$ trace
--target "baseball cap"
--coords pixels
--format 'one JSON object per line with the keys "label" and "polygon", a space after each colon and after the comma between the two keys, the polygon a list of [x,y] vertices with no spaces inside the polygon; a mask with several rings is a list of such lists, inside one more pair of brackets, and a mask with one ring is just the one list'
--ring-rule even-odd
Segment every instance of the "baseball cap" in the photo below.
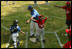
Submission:
{"label": "baseball cap", "polygon": [[30,4],[28,7],[28,10],[32,8],[33,8]]}

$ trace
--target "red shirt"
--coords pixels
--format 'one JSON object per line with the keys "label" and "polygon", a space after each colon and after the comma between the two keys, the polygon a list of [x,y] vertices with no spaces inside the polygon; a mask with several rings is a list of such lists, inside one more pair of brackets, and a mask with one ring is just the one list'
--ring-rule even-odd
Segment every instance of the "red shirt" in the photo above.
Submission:
{"label": "red shirt", "polygon": [[47,19],[46,17],[45,19],[41,20],[43,21],[37,20],[34,22],[38,23],[39,28],[43,28],[44,26],[44,24]]}
{"label": "red shirt", "polygon": [[68,7],[64,6],[60,8],[62,8],[65,9],[66,13],[66,18],[67,20],[71,20],[71,8],[66,8]]}
{"label": "red shirt", "polygon": [[64,48],[71,48],[71,40],[67,42],[63,47]]}
{"label": "red shirt", "polygon": [[66,33],[70,35],[71,37],[71,29],[66,29]]}

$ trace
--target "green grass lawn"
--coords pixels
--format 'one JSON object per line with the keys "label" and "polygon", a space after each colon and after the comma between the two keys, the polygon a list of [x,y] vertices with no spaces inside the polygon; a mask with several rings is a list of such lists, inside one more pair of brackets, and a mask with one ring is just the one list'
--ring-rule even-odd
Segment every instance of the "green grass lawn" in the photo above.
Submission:
{"label": "green grass lawn", "polygon": [[[39,13],[44,15],[45,17],[49,16],[49,18],[46,23],[45,26],[45,31],[51,32],[55,32],[55,31],[60,29],[64,27],[66,27],[65,21],[66,17],[65,14],[65,10],[57,8],[52,5],[56,5],[63,6],[65,5],[65,1],[49,1],[49,4],[51,5],[47,6],[46,6],[44,1],[38,1],[38,5],[39,6],[35,7],[33,1],[16,1],[16,4],[14,5],[12,5],[12,1],[8,2],[11,3],[7,6],[6,7],[6,2],[5,1],[1,1],[1,25],[6,26],[4,27],[10,28],[10,25],[12,25],[13,20],[18,19],[19,20],[19,24],[21,28],[24,32],[26,32],[30,33],[30,29],[29,24],[26,24],[26,20],[27,20],[31,17],[30,14],[30,13],[27,9],[28,5],[32,5]],[[57,38],[56,40],[55,34],[51,33],[52,34],[46,33],[48,34],[45,34],[46,43],[44,44],[45,46],[45,48],[61,48],[59,44],[58,43]],[[6,45],[9,39],[10,33],[10,32],[5,29],[1,26],[1,48],[5,48]],[[68,40],[68,39],[65,35],[65,29],[62,30],[56,33],[58,34],[60,39],[62,43],[63,44],[67,42]],[[20,46],[17,48],[25,48],[26,35],[22,35],[20,32],[19,36],[20,35],[19,37],[20,41]],[[28,40],[28,48],[42,48],[41,43],[33,43]],[[12,48],[13,47],[11,43],[10,48]]]}

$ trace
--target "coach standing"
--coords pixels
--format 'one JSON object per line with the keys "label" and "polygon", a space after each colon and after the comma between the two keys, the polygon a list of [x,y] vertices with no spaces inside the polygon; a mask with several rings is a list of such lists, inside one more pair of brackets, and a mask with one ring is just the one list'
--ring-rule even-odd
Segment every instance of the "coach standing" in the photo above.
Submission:
{"label": "coach standing", "polygon": [[[30,11],[31,14],[31,18],[29,20],[28,19],[26,23],[29,23],[30,22],[30,37],[34,36],[34,30],[36,28],[36,34],[38,32],[38,28],[40,28],[38,27],[38,24],[30,20],[36,19],[37,20],[39,19],[39,16],[40,16],[36,9],[35,9],[32,6],[28,6],[28,10]],[[30,21],[31,21],[31,22]]]}

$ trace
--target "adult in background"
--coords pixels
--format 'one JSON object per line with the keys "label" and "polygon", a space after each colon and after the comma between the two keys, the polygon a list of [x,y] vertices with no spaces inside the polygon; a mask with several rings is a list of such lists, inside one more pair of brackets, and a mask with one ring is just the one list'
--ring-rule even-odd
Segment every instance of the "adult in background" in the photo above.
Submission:
{"label": "adult in background", "polygon": [[6,5],[8,5],[8,1],[6,1]]}
{"label": "adult in background", "polygon": [[[34,5],[37,6],[37,0],[34,0]],[[47,6],[48,5],[49,5],[47,0],[45,1]]]}
{"label": "adult in background", "polygon": [[48,1],[46,1],[46,5],[49,5]]}
{"label": "adult in background", "polygon": [[[6,5],[9,5],[9,1],[6,1]],[[12,4],[15,5],[15,1],[14,0]]]}

